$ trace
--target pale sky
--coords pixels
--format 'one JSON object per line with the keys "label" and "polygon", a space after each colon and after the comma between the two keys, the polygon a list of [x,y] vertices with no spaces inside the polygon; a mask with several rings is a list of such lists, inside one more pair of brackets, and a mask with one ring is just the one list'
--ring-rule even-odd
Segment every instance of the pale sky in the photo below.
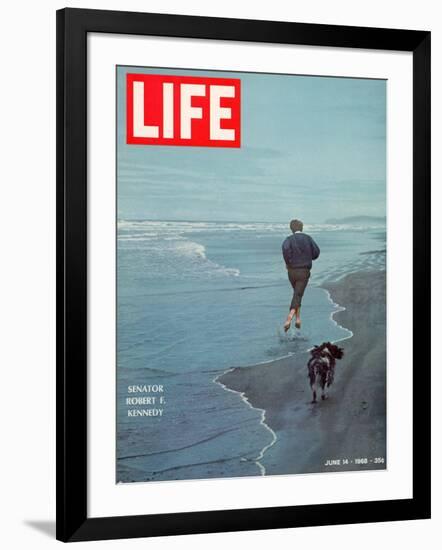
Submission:
{"label": "pale sky", "polygon": [[[377,80],[203,71],[117,67],[118,113],[118,218],[125,219],[250,221],[269,221],[284,222],[296,216],[307,223],[320,223],[328,218],[361,215],[386,216],[386,80]],[[241,79],[242,144],[240,149],[144,145],[126,145],[125,140],[125,72],[232,77]]]}

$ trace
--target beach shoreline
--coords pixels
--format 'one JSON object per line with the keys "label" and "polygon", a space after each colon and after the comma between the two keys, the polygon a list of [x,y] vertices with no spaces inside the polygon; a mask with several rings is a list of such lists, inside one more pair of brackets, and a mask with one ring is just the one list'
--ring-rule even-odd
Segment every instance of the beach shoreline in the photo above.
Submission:
{"label": "beach shoreline", "polygon": [[360,271],[349,274],[337,282],[321,285],[329,294],[330,299],[341,307],[333,315],[333,320],[343,327],[351,331],[352,335],[340,341],[346,355],[337,363],[335,382],[329,391],[329,399],[315,405],[311,403],[311,392],[308,381],[306,365],[309,357],[308,351],[262,364],[231,369],[216,379],[227,390],[236,392],[253,407],[263,411],[263,422],[276,436],[275,441],[260,454],[259,461],[266,475],[385,469],[387,464],[386,449],[386,286],[385,271]]}

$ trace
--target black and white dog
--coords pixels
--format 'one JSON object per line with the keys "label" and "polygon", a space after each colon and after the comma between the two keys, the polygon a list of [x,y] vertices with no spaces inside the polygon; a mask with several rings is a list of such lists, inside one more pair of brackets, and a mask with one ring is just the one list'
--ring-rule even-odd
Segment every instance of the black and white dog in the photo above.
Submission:
{"label": "black and white dog", "polygon": [[312,404],[317,402],[317,389],[319,392],[319,386],[321,389],[321,400],[326,398],[325,388],[331,386],[333,382],[336,360],[342,358],[345,350],[329,342],[325,342],[319,346],[316,346],[310,351],[311,357],[308,362],[308,373],[310,381],[310,385],[313,392]]}

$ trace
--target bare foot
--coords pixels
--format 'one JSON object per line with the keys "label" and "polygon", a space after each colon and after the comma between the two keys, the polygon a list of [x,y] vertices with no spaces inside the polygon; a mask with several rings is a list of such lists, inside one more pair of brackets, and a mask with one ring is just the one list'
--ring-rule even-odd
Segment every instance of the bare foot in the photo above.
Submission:
{"label": "bare foot", "polygon": [[301,327],[301,321],[300,319],[296,319],[295,323],[295,327],[298,329],[302,328]]}
{"label": "bare foot", "polygon": [[286,320],[286,322],[284,324],[284,331],[287,332],[290,328],[291,324],[291,320]]}

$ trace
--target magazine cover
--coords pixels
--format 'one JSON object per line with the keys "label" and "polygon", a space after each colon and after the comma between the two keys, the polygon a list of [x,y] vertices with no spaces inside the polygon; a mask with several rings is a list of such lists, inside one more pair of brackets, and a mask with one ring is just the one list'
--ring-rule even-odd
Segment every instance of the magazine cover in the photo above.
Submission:
{"label": "magazine cover", "polygon": [[116,483],[306,474],[386,469],[386,80],[118,66],[116,70],[117,104],[117,368]]}

